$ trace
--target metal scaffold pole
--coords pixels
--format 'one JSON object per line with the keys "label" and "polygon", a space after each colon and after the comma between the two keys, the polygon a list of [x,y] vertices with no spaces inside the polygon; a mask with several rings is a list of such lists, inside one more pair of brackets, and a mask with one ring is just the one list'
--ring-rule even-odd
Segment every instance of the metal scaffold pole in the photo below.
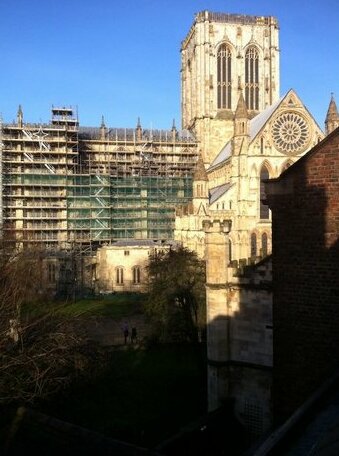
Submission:
{"label": "metal scaffold pole", "polygon": [[0,234],[2,237],[3,223],[3,124],[2,117],[0,114]]}

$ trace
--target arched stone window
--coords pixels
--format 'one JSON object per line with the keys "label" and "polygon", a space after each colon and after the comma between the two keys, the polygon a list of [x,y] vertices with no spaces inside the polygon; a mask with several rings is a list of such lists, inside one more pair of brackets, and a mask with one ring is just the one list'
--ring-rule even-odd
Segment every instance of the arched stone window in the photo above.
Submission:
{"label": "arched stone window", "polygon": [[116,270],[116,282],[118,285],[122,285],[124,282],[124,272],[123,267],[117,267]]}
{"label": "arched stone window", "polygon": [[259,110],[259,55],[257,50],[255,47],[251,47],[246,51],[245,58],[245,99],[246,105],[249,110]]}
{"label": "arched stone window", "polygon": [[269,179],[269,173],[265,165],[264,165],[261,170],[260,177],[260,219],[269,219],[269,208],[267,204],[265,204],[266,202],[266,197],[264,181],[265,180]]}
{"label": "arched stone window", "polygon": [[267,234],[263,232],[261,241],[262,247],[262,256],[265,257],[267,256],[268,252],[268,243]]}
{"label": "arched stone window", "polygon": [[139,284],[141,280],[140,278],[141,278],[140,272],[140,268],[139,266],[135,266],[132,268],[133,280],[133,284]]}
{"label": "arched stone window", "polygon": [[232,82],[231,78],[232,74],[232,56],[230,48],[226,44],[222,44],[218,49],[217,56],[217,105],[218,109],[231,109],[231,100]]}
{"label": "arched stone window", "polygon": [[232,243],[230,239],[228,242],[228,248],[229,258],[229,262],[233,261],[232,260]]}
{"label": "arched stone window", "polygon": [[257,255],[257,237],[255,233],[252,233],[251,235],[250,242],[251,254],[251,258],[256,257]]}

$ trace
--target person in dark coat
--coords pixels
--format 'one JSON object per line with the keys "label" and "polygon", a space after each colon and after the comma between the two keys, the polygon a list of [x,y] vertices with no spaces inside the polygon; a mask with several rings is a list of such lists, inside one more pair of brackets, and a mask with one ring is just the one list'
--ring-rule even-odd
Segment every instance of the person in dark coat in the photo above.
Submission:
{"label": "person in dark coat", "polygon": [[123,326],[124,343],[127,344],[127,342],[129,334],[129,329],[128,324],[126,321]]}

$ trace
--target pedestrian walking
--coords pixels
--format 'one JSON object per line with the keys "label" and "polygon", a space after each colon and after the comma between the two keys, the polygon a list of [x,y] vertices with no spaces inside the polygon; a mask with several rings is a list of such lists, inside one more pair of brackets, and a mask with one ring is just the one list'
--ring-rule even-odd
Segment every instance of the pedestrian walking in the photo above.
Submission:
{"label": "pedestrian walking", "polygon": [[131,334],[131,343],[137,342],[137,331],[136,327],[132,327]]}
{"label": "pedestrian walking", "polygon": [[128,324],[126,321],[123,326],[124,343],[125,344],[127,344],[127,342],[129,334],[129,329]]}

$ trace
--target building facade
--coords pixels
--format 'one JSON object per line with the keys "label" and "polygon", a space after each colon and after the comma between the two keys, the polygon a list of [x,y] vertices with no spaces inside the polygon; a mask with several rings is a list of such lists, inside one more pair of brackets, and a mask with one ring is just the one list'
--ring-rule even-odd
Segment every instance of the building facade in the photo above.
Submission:
{"label": "building facade", "polygon": [[272,370],[272,276],[271,261],[269,257],[253,266],[238,267],[230,263],[228,242],[231,229],[231,220],[215,219],[211,221],[205,220],[204,227],[206,238],[206,256],[207,345],[208,401],[208,409],[212,411],[221,407],[231,399],[234,401],[234,412],[245,427],[252,438],[256,438],[268,430],[272,424],[272,406],[271,402]]}
{"label": "building facade", "polygon": [[149,262],[149,258],[159,253],[165,252],[176,246],[173,241],[157,240],[122,240],[113,243],[107,246],[104,246],[97,250],[93,263],[95,266],[95,274],[93,277],[95,292],[101,294],[126,291],[131,292],[146,292],[148,285],[148,276],[147,267]]}
{"label": "building facade", "polygon": [[[276,178],[322,140],[325,135],[294,90],[289,90],[283,97],[279,96],[279,66],[278,25],[276,19],[218,14],[203,12],[198,15],[182,47],[182,95],[183,125],[193,129],[199,142],[198,149],[200,154],[193,182],[193,198],[189,205],[177,208],[175,239],[205,259],[207,272],[206,294],[207,298],[208,399],[210,411],[219,407],[229,398],[234,398],[236,414],[254,436],[266,432],[272,423],[272,404],[271,400],[273,359],[272,322],[272,278],[269,255],[272,249],[271,213],[266,201],[265,180]],[[326,119],[326,133],[334,128],[339,118],[333,96]]]}
{"label": "building facade", "polygon": [[103,122],[99,128],[88,128],[79,126],[76,113],[72,108],[53,108],[50,124],[32,124],[24,121],[23,114],[20,106],[16,123],[0,125],[0,159],[2,180],[0,194],[1,221],[4,237],[22,245],[29,243],[41,243],[50,250],[69,249],[75,244],[91,249],[118,239],[173,239],[174,221],[174,208],[180,202],[188,201],[192,194],[192,176],[197,159],[195,138],[187,131],[177,131],[175,127],[168,131],[157,131],[143,130],[139,121],[135,129],[108,129]]}
{"label": "building facade", "polygon": [[232,229],[229,236],[230,259],[239,261],[243,259],[252,262],[271,253],[271,216],[269,208],[265,203],[264,180],[278,177],[282,171],[296,161],[323,138],[322,131],[295,92],[291,89],[286,95],[251,119],[244,98],[241,93],[233,121],[233,136],[224,146],[208,168],[203,172],[201,159],[198,164],[200,171],[194,176],[193,193],[193,202],[185,207],[178,208],[175,229],[175,239],[187,247],[198,252],[204,258],[204,248],[205,236],[202,223],[206,218],[224,218],[232,221]]}
{"label": "building facade", "polygon": [[182,122],[183,128],[193,130],[200,143],[199,151],[205,164],[209,165],[224,145],[233,135],[233,119],[240,93],[243,91],[250,118],[254,116],[275,102],[279,99],[279,29],[277,20],[273,17],[265,17],[219,13],[203,11],[196,15],[192,26],[181,46],[181,88]]}
{"label": "building facade", "polygon": [[[142,129],[140,122],[132,129],[107,128],[103,119],[100,127],[80,127],[75,110],[68,108],[53,108],[51,123],[38,125],[26,122],[20,107],[15,124],[0,124],[0,217],[4,236],[20,245],[39,243],[50,253],[49,279],[66,285],[73,294],[84,280],[90,289],[100,292],[129,290],[142,291],[145,281],[145,263],[154,243],[174,239],[206,259],[207,271],[208,373],[210,410],[218,408],[226,397],[235,397],[237,414],[258,433],[266,431],[271,419],[269,398],[272,355],[270,269],[269,263],[258,262],[272,251],[271,213],[266,201],[264,182],[268,179],[278,179],[281,173],[300,159],[323,139],[323,132],[293,89],[280,98],[279,29],[276,18],[218,13],[204,11],[197,14],[193,24],[181,47],[181,101],[183,130],[153,131]],[[332,132],[339,122],[337,108],[332,97],[326,120],[326,133]]]}

